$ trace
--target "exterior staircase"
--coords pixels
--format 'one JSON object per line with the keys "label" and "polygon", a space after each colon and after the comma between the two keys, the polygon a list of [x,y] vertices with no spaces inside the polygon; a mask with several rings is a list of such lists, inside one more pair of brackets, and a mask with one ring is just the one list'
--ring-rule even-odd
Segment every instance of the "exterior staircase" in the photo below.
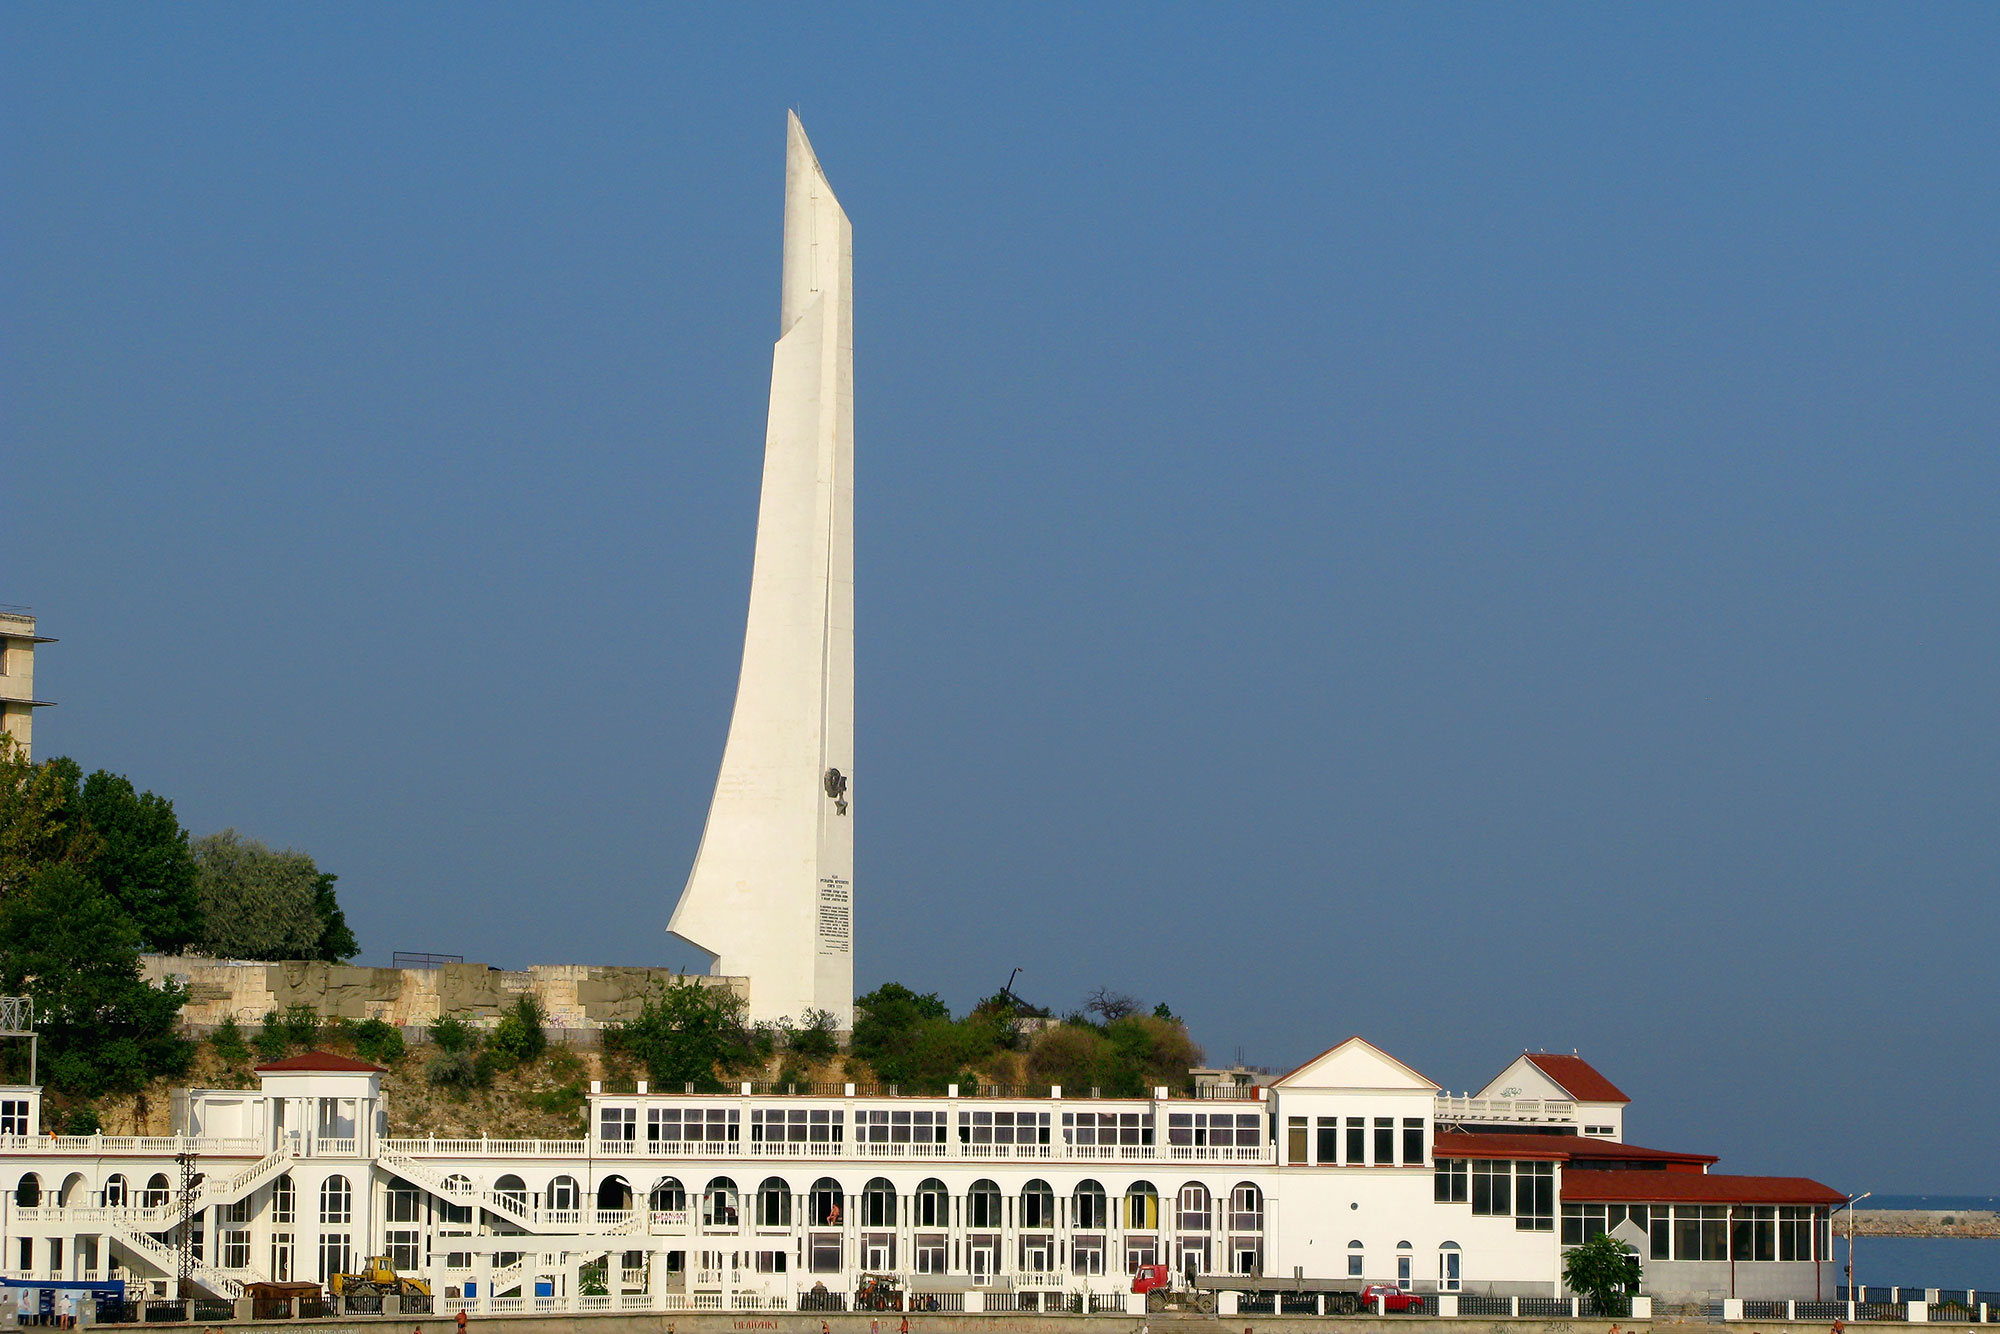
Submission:
{"label": "exterior staircase", "polygon": [[446,1201],[464,1204],[475,1204],[529,1231],[545,1231],[549,1229],[538,1224],[533,1212],[526,1203],[509,1194],[490,1191],[468,1191],[448,1182],[445,1176],[417,1160],[383,1145],[377,1145],[376,1161],[414,1184],[422,1186]]}
{"label": "exterior staircase", "polygon": [[[107,1234],[169,1278],[177,1277],[180,1256],[175,1248],[162,1244],[146,1233],[124,1224],[115,1224],[107,1228]],[[218,1297],[234,1300],[243,1296],[245,1291],[244,1282],[236,1277],[205,1264],[197,1264],[191,1274],[192,1280]]]}

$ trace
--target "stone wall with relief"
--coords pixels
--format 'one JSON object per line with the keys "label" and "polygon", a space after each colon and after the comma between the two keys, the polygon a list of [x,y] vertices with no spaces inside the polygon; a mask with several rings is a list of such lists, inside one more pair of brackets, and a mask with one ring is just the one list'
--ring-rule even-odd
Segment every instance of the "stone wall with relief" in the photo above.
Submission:
{"label": "stone wall with relief", "polygon": [[147,981],[156,986],[174,979],[189,989],[182,1022],[202,1030],[233,1017],[245,1027],[259,1024],[265,1014],[307,1005],[321,1016],[359,1020],[371,1018],[406,1027],[420,1027],[447,1013],[476,1024],[492,1025],[520,993],[536,995],[550,1028],[592,1030],[636,1017],[646,994],[659,986],[682,982],[728,987],[747,998],[747,979],[683,974],[662,968],[586,965],[536,965],[524,971],[504,971],[476,963],[448,963],[429,969],[392,969],[302,961],[269,963],[210,959],[197,956],[146,955],[141,959]]}

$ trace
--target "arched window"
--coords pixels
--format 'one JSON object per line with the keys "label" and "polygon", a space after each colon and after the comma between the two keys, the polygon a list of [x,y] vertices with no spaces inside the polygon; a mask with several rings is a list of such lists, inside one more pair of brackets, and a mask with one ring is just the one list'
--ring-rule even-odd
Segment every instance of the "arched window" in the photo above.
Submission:
{"label": "arched window", "polygon": [[162,1207],[166,1205],[170,1191],[169,1182],[164,1173],[155,1173],[149,1178],[141,1203],[143,1207]]}
{"label": "arched window", "polygon": [[521,1177],[510,1173],[502,1176],[495,1182],[494,1193],[511,1203],[517,1209],[525,1209],[527,1201],[527,1190],[525,1182]]}
{"label": "arched window", "polygon": [[704,1226],[716,1228],[732,1228],[738,1226],[740,1221],[737,1198],[737,1189],[732,1179],[719,1177],[712,1180],[704,1190],[702,1198],[702,1221]]}
{"label": "arched window", "polygon": [[649,1206],[655,1212],[678,1212],[686,1209],[686,1195],[681,1182],[675,1177],[664,1177],[655,1183],[649,1195]]}
{"label": "arched window", "polygon": [[867,1182],[862,1196],[860,1222],[867,1227],[895,1227],[897,1219],[897,1196],[894,1186],[888,1180],[878,1177]]}
{"label": "arched window", "polygon": [[105,1206],[115,1208],[127,1205],[128,1191],[128,1182],[123,1174],[115,1173],[106,1179],[104,1195]]}
{"label": "arched window", "polygon": [[1020,1225],[1024,1228],[1048,1228],[1056,1226],[1054,1194],[1048,1182],[1037,1179],[1029,1181],[1023,1189],[1020,1206]]}
{"label": "arched window", "polygon": [[1203,1184],[1196,1182],[1187,1182],[1180,1190],[1177,1198],[1176,1227],[1179,1232],[1207,1232],[1211,1226],[1211,1194]]}
{"label": "arched window", "polygon": [[1413,1249],[1411,1243],[1406,1240],[1398,1243],[1396,1259],[1397,1267],[1397,1285],[1401,1290],[1408,1291],[1412,1286]]}
{"label": "arched window", "polygon": [[1360,1278],[1364,1276],[1364,1252],[1363,1243],[1359,1240],[1351,1240],[1347,1246],[1348,1266],[1347,1270],[1349,1278]]}
{"label": "arched window", "polygon": [[1440,1245],[1439,1270],[1440,1291],[1459,1292],[1462,1284],[1461,1249],[1455,1241],[1447,1240]]}
{"label": "arched window", "polygon": [[632,1188],[622,1176],[614,1175],[606,1178],[599,1185],[596,1198],[596,1208],[603,1211],[616,1211],[629,1210],[632,1206]]}
{"label": "arched window", "polygon": [[320,1223],[325,1224],[344,1224],[352,1221],[352,1188],[346,1176],[335,1175],[328,1178],[322,1185],[320,1195]]}
{"label": "arched window", "polygon": [[1132,1184],[1125,1194],[1125,1225],[1127,1230],[1136,1231],[1158,1230],[1159,1224],[1159,1198],[1156,1190],[1150,1182],[1140,1181]]}
{"label": "arched window", "polygon": [[42,1190],[39,1178],[33,1171],[22,1175],[19,1180],[15,1194],[15,1204],[20,1207],[35,1207],[40,1205]]}
{"label": "arched window", "polygon": [[1080,1229],[1100,1229],[1107,1226],[1108,1215],[1106,1194],[1100,1183],[1091,1179],[1086,1179],[1078,1183],[1073,1195],[1074,1226]]}
{"label": "arched window", "polygon": [[66,1207],[85,1204],[84,1194],[87,1190],[87,1183],[82,1173],[73,1171],[65,1180],[59,1193],[58,1203]]}
{"label": "arched window", "polygon": [[914,1199],[915,1225],[927,1227],[949,1227],[950,1219],[949,1193],[943,1182],[935,1178],[928,1178],[919,1185]]}
{"label": "arched window", "polygon": [[966,1226],[976,1228],[1002,1227],[1003,1207],[1001,1194],[996,1184],[988,1178],[974,1182],[968,1193],[966,1203]]}
{"label": "arched window", "polygon": [[809,1199],[809,1222],[815,1226],[833,1226],[841,1224],[844,1220],[845,1197],[838,1182],[831,1178],[821,1178],[813,1184]]}
{"label": "arched window", "polygon": [[572,1212],[580,1209],[580,1188],[575,1178],[567,1175],[555,1177],[549,1184],[546,1197],[548,1206],[551,1210],[563,1212]]}
{"label": "arched window", "polygon": [[1231,1202],[1230,1230],[1238,1232],[1257,1232],[1263,1229],[1263,1201],[1261,1189],[1253,1183],[1241,1182],[1232,1189]]}
{"label": "arched window", "polygon": [[792,1222],[792,1193],[787,1181],[774,1176],[765,1179],[757,1189],[754,1220],[757,1227],[790,1227]]}

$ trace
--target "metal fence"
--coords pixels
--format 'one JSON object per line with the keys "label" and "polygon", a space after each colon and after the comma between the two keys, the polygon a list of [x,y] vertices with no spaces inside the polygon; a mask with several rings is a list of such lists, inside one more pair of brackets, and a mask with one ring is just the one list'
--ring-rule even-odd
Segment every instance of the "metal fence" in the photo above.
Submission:
{"label": "metal fence", "polygon": [[1469,1294],[1462,1294],[1459,1299],[1459,1311],[1462,1316],[1512,1316],[1512,1302],[1511,1298]]}

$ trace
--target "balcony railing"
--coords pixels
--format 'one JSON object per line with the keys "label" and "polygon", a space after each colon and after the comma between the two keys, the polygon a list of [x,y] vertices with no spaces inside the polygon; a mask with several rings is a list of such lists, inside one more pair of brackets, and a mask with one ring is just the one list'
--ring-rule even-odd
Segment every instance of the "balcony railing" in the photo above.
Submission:
{"label": "balcony railing", "polygon": [[260,1139],[229,1137],[45,1136],[0,1135],[0,1152],[64,1154],[134,1153],[172,1155],[185,1151],[208,1156],[237,1156],[262,1157],[267,1150]]}
{"label": "balcony railing", "polygon": [[1573,1122],[1576,1118],[1575,1102],[1560,1100],[1504,1099],[1488,1099],[1454,1096],[1440,1096],[1435,1100],[1434,1119],[1440,1122],[1461,1121],[1526,1122]]}
{"label": "balcony railing", "polygon": [[954,1139],[943,1143],[755,1141],[529,1140],[403,1139],[382,1140],[385,1149],[418,1158],[505,1157],[634,1157],[706,1160],[721,1158],[1016,1160],[1139,1162],[1161,1161],[1254,1163],[1271,1161],[1274,1148],[1268,1144],[1225,1146],[1136,1144],[1074,1144],[1063,1142],[1016,1144],[965,1143]]}

